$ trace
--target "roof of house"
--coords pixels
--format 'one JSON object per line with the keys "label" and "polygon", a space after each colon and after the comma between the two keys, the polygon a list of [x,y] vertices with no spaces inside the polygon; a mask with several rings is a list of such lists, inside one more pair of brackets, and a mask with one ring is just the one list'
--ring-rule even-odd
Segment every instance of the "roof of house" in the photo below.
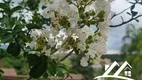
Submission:
{"label": "roof of house", "polygon": [[[17,78],[28,78],[30,76],[26,75],[17,75],[16,71],[14,70],[16,69],[11,68],[13,69],[5,68],[1,68],[4,72],[4,74],[3,75],[6,80],[12,80],[10,79],[14,80]],[[73,80],[71,79],[76,80],[84,80],[84,77],[80,74],[68,74],[71,76],[67,78],[69,80]],[[67,76],[67,75],[66,73],[64,77],[66,78]],[[41,78],[42,78],[42,77],[41,76]],[[13,78],[14,78],[15,79],[13,79]]]}
{"label": "roof of house", "polygon": [[15,70],[15,69],[3,68],[1,68],[4,72],[3,76],[17,76],[17,74]]}

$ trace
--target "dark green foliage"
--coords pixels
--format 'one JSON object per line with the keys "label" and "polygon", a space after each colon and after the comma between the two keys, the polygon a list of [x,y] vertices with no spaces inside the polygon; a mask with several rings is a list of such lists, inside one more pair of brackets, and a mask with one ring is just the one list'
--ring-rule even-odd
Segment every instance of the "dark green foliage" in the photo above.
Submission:
{"label": "dark green foliage", "polygon": [[75,71],[80,74],[82,74],[85,78],[85,80],[92,80],[95,76],[94,77],[95,69],[94,70],[91,64],[90,63],[88,67],[82,67],[80,64],[81,55],[80,57],[79,57],[72,57],[71,60],[71,64],[73,65],[71,69]]}
{"label": "dark green foliage", "polygon": [[29,65],[30,66],[34,66],[38,61],[39,63],[39,57],[35,54],[29,54],[27,57]]}
{"label": "dark green foliage", "polygon": [[39,7],[40,0],[27,0],[27,3],[26,3],[30,10],[35,11],[33,10],[38,10],[38,5]]}
{"label": "dark green foliage", "polygon": [[13,39],[13,35],[10,33],[2,33],[1,38],[1,42],[4,43],[11,42]]}
{"label": "dark green foliage", "polygon": [[57,64],[55,60],[50,60],[49,62],[48,69],[49,67],[49,72],[52,76],[56,76],[55,75],[57,71]]}
{"label": "dark green foliage", "polygon": [[142,51],[141,53],[142,49],[142,35],[141,37],[142,33],[142,28],[136,29],[135,28],[133,25],[129,25],[131,26],[128,26],[126,33],[126,35],[123,40],[124,40],[124,44],[121,49],[121,53],[122,53],[120,57],[122,58],[122,61],[127,61],[131,64],[132,68],[132,78],[137,80],[141,80],[142,78],[141,79],[142,73],[142,67],[141,69],[142,63],[141,61],[142,57]]}
{"label": "dark green foliage", "polygon": [[38,78],[45,73],[47,69],[47,64],[48,66],[47,61],[47,57],[45,56],[41,56],[39,61],[31,68],[30,75],[32,78]]}
{"label": "dark green foliage", "polygon": [[0,55],[3,54],[5,54],[1,60],[3,61],[3,64],[5,68],[14,68],[16,71],[18,75],[27,75],[29,73],[29,69],[26,58],[24,58],[22,54],[18,56],[14,57],[6,53],[0,53]]}
{"label": "dark green foliage", "polygon": [[19,44],[17,43],[10,43],[7,49],[7,52],[13,56],[18,56],[20,53],[21,49]]}
{"label": "dark green foliage", "polygon": [[2,74],[4,73],[0,68],[0,79],[2,80],[3,76],[2,78]]}

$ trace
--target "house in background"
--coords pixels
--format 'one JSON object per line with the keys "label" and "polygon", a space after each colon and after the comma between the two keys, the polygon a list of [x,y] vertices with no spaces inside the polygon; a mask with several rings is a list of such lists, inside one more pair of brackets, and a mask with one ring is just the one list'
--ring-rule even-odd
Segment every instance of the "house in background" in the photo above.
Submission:
{"label": "house in background", "polygon": [[105,76],[109,75],[109,73],[113,70],[115,66],[120,66],[119,69],[111,76],[119,76],[120,73],[124,71],[124,76],[129,77],[131,77],[131,68],[132,68],[128,62],[126,60],[121,66],[115,61],[110,65],[105,65],[105,73],[102,75]]}
{"label": "house in background", "polygon": [[131,69],[128,65],[124,70],[124,75],[128,77],[131,77]]}
{"label": "house in background", "polygon": [[3,80],[16,80],[17,73],[16,73],[15,69],[13,69],[1,68],[4,72],[3,76]]}
{"label": "house in background", "polygon": [[[27,75],[17,75],[16,70],[12,68],[13,69],[5,68],[1,68],[4,72],[3,76],[3,80],[17,80],[18,78],[21,79],[27,79],[30,77]],[[78,74],[67,74],[69,75],[65,74],[64,77],[68,80],[84,80],[86,79],[82,76],[84,75]],[[48,80],[50,79],[45,79],[43,80]],[[41,79],[44,79],[42,77],[41,76]],[[52,80],[52,77],[49,78]]]}

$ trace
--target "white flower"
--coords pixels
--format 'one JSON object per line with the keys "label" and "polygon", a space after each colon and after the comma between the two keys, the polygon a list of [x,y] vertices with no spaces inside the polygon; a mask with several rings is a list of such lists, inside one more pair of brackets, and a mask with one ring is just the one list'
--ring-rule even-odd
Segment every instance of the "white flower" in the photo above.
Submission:
{"label": "white flower", "polygon": [[28,43],[26,43],[26,46],[31,48],[32,49],[36,49],[36,42],[32,41],[34,42]]}
{"label": "white flower", "polygon": [[77,0],[76,3],[77,1],[77,5],[81,5],[79,4],[84,0]]}
{"label": "white flower", "polygon": [[43,11],[43,17],[49,19],[47,18],[51,18],[55,17],[55,13],[51,11],[50,10],[49,8],[45,8]]}
{"label": "white flower", "polygon": [[96,45],[92,43],[92,44],[89,45],[88,53],[86,54],[88,54],[90,58],[95,58],[97,53],[96,48],[97,45]]}
{"label": "white flower", "polygon": [[111,3],[116,0],[108,0],[109,3]]}
{"label": "white flower", "polygon": [[56,28],[50,28],[50,32],[54,38],[56,36],[60,33],[59,32]]}
{"label": "white flower", "polygon": [[80,61],[80,65],[84,67],[88,66],[88,58],[86,57],[82,57],[82,59]]}
{"label": "white flower", "polygon": [[77,46],[81,51],[85,51],[86,49],[86,43],[84,42],[85,43],[81,42],[78,42]]}
{"label": "white flower", "polygon": [[97,42],[93,44],[96,45],[95,48],[95,49],[97,53],[97,55],[105,54],[106,52],[106,44],[108,32],[109,23],[110,23],[109,17],[111,10],[110,12],[111,5],[110,7],[110,2],[105,0],[97,0],[95,3],[95,8],[97,12],[98,10],[98,12],[102,10],[105,11],[104,20],[104,22],[100,22],[98,26],[99,30],[99,31],[101,34],[101,36],[98,36],[98,35],[94,38],[98,41]]}
{"label": "white flower", "polygon": [[80,42],[85,43],[87,36],[86,35],[88,34],[83,33],[79,33],[79,31],[77,35],[79,38]]}
{"label": "white flower", "polygon": [[52,0],[40,0],[41,3],[46,4],[50,2],[52,2]]}
{"label": "white flower", "polygon": [[73,4],[69,5],[70,7],[70,11],[68,13],[68,17],[69,17],[68,21],[70,22],[72,28],[76,27],[77,24],[79,20],[79,15],[77,7],[74,5]]}
{"label": "white flower", "polygon": [[40,35],[42,32],[40,30],[34,29],[33,30],[32,29],[30,33],[31,35],[29,36],[33,38],[33,40],[37,40]]}
{"label": "white flower", "polygon": [[[69,4],[66,0],[53,0],[53,4],[48,4],[48,8],[44,9],[43,13],[43,17],[46,18],[51,18],[51,22],[54,24],[58,25],[59,24],[58,19],[59,21],[60,17],[64,16],[68,18],[68,20],[70,23],[71,27],[75,27],[77,25],[79,18],[78,8],[74,5],[73,4]],[[55,15],[55,11],[56,13],[56,18]]]}
{"label": "white flower", "polygon": [[[48,3],[47,7],[43,12],[43,17],[49,19],[50,17],[51,22],[48,28],[36,30],[35,28],[30,34],[31,34],[31,38],[33,38],[33,40],[31,43],[27,43],[28,46],[32,49],[36,49],[36,45],[41,42],[43,44],[39,46],[41,50],[42,53],[45,53],[45,55],[50,56],[51,50],[51,48],[47,49],[47,45],[51,47],[53,47],[57,49],[58,51],[54,53],[66,53],[74,48],[74,45],[78,50],[79,48],[80,53],[84,54],[85,56],[80,60],[80,64],[84,67],[88,66],[88,62],[90,58],[92,59],[96,58],[94,59],[100,58],[101,55],[106,53],[106,45],[108,30],[110,23],[109,19],[110,11],[111,5],[110,7],[110,2],[112,2],[112,0],[96,0],[90,4],[85,8],[85,12],[90,11],[88,10],[93,10],[97,13],[96,14],[103,10],[105,12],[104,17],[104,21],[98,23],[97,28],[99,28],[100,29],[96,32],[95,33],[94,29],[86,24],[81,23],[81,25],[86,25],[81,28],[79,28],[80,26],[79,22],[81,22],[79,10],[74,4],[70,4],[65,0],[51,0],[54,2],[52,3]],[[66,21],[67,20],[70,24],[71,25],[67,28],[60,23],[65,21],[64,20],[63,19],[66,18],[65,20]],[[87,43],[86,42],[86,40],[90,35],[92,39],[91,43]],[[83,0],[77,0],[76,2],[78,6]],[[87,18],[84,19],[92,20],[90,19],[93,18],[93,16],[90,16],[89,19]],[[75,40],[73,41],[69,40],[70,38],[71,37]],[[87,51],[86,53],[81,53],[83,52]],[[70,42],[73,43],[73,44],[69,44]],[[40,39],[41,38],[43,39]],[[38,40],[40,41],[37,41]],[[88,39],[87,41],[88,42]],[[75,43],[75,46],[74,44]]]}
{"label": "white flower", "polygon": [[57,36],[58,43],[60,41],[62,41],[64,40],[64,35],[59,35],[61,36]]}
{"label": "white flower", "polygon": [[[81,32],[86,34],[86,38],[89,38],[87,37],[91,35],[91,37],[94,33],[94,30],[92,28],[85,25],[81,30]],[[84,37],[85,37],[85,36],[84,35]]]}
{"label": "white flower", "polygon": [[42,29],[39,31],[43,32],[41,33],[41,37],[43,37],[48,38],[50,34],[50,31],[47,29]]}
{"label": "white flower", "polygon": [[45,45],[41,51],[43,54],[44,52],[46,56],[50,56],[51,51],[50,50],[49,48],[48,51],[46,46]]}
{"label": "white flower", "polygon": [[49,38],[48,42],[48,46],[49,45],[52,47],[54,47],[56,43],[55,40],[56,39]]}

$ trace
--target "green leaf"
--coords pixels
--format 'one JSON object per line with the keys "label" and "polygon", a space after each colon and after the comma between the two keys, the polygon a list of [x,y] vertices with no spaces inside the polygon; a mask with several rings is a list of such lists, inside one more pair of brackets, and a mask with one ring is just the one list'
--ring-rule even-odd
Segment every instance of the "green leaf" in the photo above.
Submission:
{"label": "green leaf", "polygon": [[94,10],[89,10],[89,14],[93,16],[96,14]]}
{"label": "green leaf", "polygon": [[7,13],[9,13],[10,9],[11,8],[7,5],[5,4],[7,3],[0,3],[0,8],[2,9]]}
{"label": "green leaf", "polygon": [[44,78],[48,78],[48,73],[46,71],[43,75]]}
{"label": "green leaf", "polygon": [[91,35],[86,39],[86,43],[89,44],[91,44],[93,41],[93,39]]}
{"label": "green leaf", "polygon": [[25,32],[24,32],[20,31],[22,32],[17,32],[18,34],[17,38],[20,40],[21,44],[23,44],[21,43],[25,44],[25,42],[31,41],[31,40],[30,36],[25,34]]}
{"label": "green leaf", "polygon": [[64,64],[60,64],[59,63],[58,68],[63,69],[63,70],[68,71],[68,70]]}
{"label": "green leaf", "polygon": [[47,57],[45,56],[40,57],[41,60],[35,65],[33,66],[30,72],[30,76],[33,78],[38,78],[44,74],[46,72],[47,68]]}
{"label": "green leaf", "polygon": [[38,10],[38,5],[39,7],[40,0],[27,0],[27,3],[26,3],[28,7],[29,7],[31,11]]}
{"label": "green leaf", "polygon": [[26,25],[29,30],[34,29],[41,29],[41,27],[40,27],[36,24],[30,24],[32,23]]}
{"label": "green leaf", "polygon": [[79,8],[79,13],[82,13],[86,10],[82,7]]}
{"label": "green leaf", "polygon": [[80,18],[84,19],[86,17],[85,13],[81,13],[83,14],[80,14]]}
{"label": "green leaf", "polygon": [[104,11],[100,11],[97,15],[99,18],[103,18],[105,13]]}
{"label": "green leaf", "polygon": [[57,67],[57,71],[56,75],[61,77],[65,76],[63,75],[69,72],[68,71],[67,67],[63,64],[59,63],[61,64],[56,65],[59,67]]}
{"label": "green leaf", "polygon": [[18,25],[17,25],[12,29],[17,32],[20,31],[23,31],[21,30],[22,28],[22,27]]}
{"label": "green leaf", "polygon": [[7,43],[13,40],[13,35],[10,33],[4,33],[1,37],[1,42],[3,43]]}
{"label": "green leaf", "polygon": [[59,22],[62,27],[63,25],[63,27],[68,29],[70,27],[70,23],[67,18],[68,17],[64,17],[63,15],[62,19],[61,17]]}
{"label": "green leaf", "polygon": [[0,68],[0,73],[5,73],[1,70]]}
{"label": "green leaf", "polygon": [[21,48],[19,44],[15,43],[10,43],[7,49],[7,52],[13,56],[18,56],[20,54]]}
{"label": "green leaf", "polygon": [[70,5],[72,2],[72,0],[66,0]]}
{"label": "green leaf", "polygon": [[74,70],[69,70],[69,73],[78,74],[78,72]]}
{"label": "green leaf", "polygon": [[50,63],[49,67],[51,75],[54,76],[56,73],[57,68],[57,64],[56,64],[55,60],[52,60],[48,63]]}
{"label": "green leaf", "polygon": [[99,17],[99,21],[102,22],[104,21],[104,16],[105,12],[104,11],[100,11],[97,15]]}
{"label": "green leaf", "polygon": [[98,22],[96,20],[92,20],[88,22],[91,24],[96,24]]}
{"label": "green leaf", "polygon": [[35,54],[30,54],[27,56],[28,60],[30,66],[34,66],[39,60],[39,57]]}
{"label": "green leaf", "polygon": [[12,8],[10,12],[10,16],[11,15],[15,12],[22,9],[22,7],[21,6],[17,6],[13,8]]}

